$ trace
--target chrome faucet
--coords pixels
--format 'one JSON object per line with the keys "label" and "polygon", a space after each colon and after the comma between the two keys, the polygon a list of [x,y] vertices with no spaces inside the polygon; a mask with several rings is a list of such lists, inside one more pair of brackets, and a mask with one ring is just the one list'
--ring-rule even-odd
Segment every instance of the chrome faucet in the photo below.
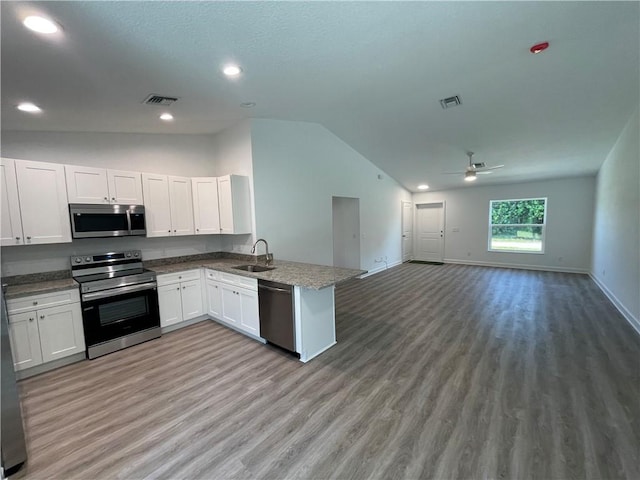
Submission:
{"label": "chrome faucet", "polygon": [[266,250],[266,252],[265,265],[268,266],[272,263],[273,259],[273,254],[269,253],[268,245],[267,241],[261,238],[254,243],[254,244],[251,250],[252,255],[253,253],[254,255],[256,251],[256,247],[259,242],[264,242]]}

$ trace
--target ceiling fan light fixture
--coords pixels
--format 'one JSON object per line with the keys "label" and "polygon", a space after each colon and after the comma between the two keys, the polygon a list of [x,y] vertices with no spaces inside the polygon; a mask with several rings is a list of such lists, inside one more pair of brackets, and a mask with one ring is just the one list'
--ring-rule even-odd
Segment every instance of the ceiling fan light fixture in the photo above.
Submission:
{"label": "ceiling fan light fixture", "polygon": [[416,187],[420,190],[426,190],[430,187],[426,184],[421,184]]}
{"label": "ceiling fan light fixture", "polygon": [[475,171],[466,171],[464,175],[464,180],[468,182],[471,182],[476,180],[477,179]]}

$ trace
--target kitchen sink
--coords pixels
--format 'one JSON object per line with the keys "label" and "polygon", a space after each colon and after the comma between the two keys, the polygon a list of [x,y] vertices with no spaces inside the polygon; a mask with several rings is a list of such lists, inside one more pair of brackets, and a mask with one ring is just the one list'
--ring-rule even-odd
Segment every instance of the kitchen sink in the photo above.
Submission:
{"label": "kitchen sink", "polygon": [[264,266],[252,264],[248,264],[250,265],[242,265],[234,267],[232,268],[236,269],[251,272],[262,272],[269,271],[275,269],[275,267]]}

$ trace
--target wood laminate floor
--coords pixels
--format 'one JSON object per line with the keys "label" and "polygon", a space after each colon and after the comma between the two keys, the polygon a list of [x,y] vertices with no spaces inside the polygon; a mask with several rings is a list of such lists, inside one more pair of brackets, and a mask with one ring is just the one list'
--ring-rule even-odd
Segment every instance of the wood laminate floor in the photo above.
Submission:
{"label": "wood laminate floor", "polygon": [[218,479],[427,479],[583,479],[640,478],[640,336],[636,334],[587,276],[555,273],[449,265],[441,266],[406,264],[368,278],[339,285],[336,295],[338,345],[306,365],[212,322],[204,322],[167,335],[157,340],[88,362],[79,363],[21,382],[29,453],[28,465],[14,478],[71,479],[195,478]]}

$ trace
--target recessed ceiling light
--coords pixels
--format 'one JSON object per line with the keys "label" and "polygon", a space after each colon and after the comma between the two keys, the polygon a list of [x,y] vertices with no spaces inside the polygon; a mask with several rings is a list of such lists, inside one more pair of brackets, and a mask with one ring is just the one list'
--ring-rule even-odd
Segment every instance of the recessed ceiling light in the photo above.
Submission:
{"label": "recessed ceiling light", "polygon": [[58,27],[55,22],[43,17],[37,16],[27,16],[23,21],[23,25],[33,31],[44,34],[50,34],[54,33],[58,31]]}
{"label": "recessed ceiling light", "polygon": [[530,48],[530,52],[534,54],[536,54],[540,53],[545,50],[549,47],[549,43],[547,42],[543,42],[538,44],[534,45]]}
{"label": "recessed ceiling light", "polygon": [[18,109],[25,112],[34,113],[38,113],[42,111],[38,106],[32,103],[29,102],[25,102],[18,105],[17,108]]}
{"label": "recessed ceiling light", "polygon": [[164,121],[172,121],[174,118],[172,114],[168,113],[162,113],[159,118]]}
{"label": "recessed ceiling light", "polygon": [[256,104],[255,102],[244,102],[240,104],[241,107],[246,108],[251,108],[257,105]]}
{"label": "recessed ceiling light", "polygon": [[419,184],[417,188],[420,190],[425,190],[429,188],[429,186],[425,184],[421,184],[420,186]]}
{"label": "recessed ceiling light", "polygon": [[235,76],[239,75],[242,71],[242,69],[238,66],[234,64],[230,64],[225,66],[224,65],[223,72],[226,76]]}

